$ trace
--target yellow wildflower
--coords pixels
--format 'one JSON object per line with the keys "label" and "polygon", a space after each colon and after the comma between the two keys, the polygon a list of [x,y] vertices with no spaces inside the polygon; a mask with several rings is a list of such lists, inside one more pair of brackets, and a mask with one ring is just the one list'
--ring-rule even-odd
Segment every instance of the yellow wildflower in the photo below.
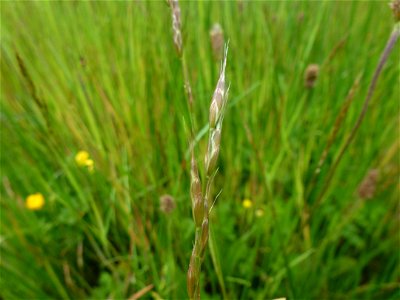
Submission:
{"label": "yellow wildflower", "polygon": [[262,217],[264,215],[264,211],[261,209],[257,209],[255,213],[256,217]]}
{"label": "yellow wildflower", "polygon": [[43,195],[40,193],[36,193],[28,196],[26,199],[25,205],[28,209],[33,210],[37,210],[41,209],[44,205],[45,202],[44,199]]}
{"label": "yellow wildflower", "polygon": [[94,168],[94,161],[91,159],[87,159],[85,163],[85,164],[87,167],[89,171],[89,172],[93,172]]}
{"label": "yellow wildflower", "polygon": [[85,166],[87,165],[87,161],[89,158],[89,153],[86,151],[80,151],[76,154],[75,159],[76,163],[80,166]]}
{"label": "yellow wildflower", "polygon": [[89,172],[93,172],[94,168],[94,161],[91,159],[90,158],[89,153],[86,151],[80,151],[76,154],[75,159],[76,163],[81,167],[87,167],[89,171]]}
{"label": "yellow wildflower", "polygon": [[253,204],[251,200],[250,199],[246,199],[244,200],[243,200],[242,204],[245,209],[247,209],[251,208]]}

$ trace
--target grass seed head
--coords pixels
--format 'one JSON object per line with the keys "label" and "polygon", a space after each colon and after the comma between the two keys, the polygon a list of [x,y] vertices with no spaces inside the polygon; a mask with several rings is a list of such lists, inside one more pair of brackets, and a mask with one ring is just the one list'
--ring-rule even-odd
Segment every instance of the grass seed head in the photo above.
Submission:
{"label": "grass seed head", "polygon": [[358,196],[362,199],[369,199],[373,198],[375,193],[379,172],[377,169],[370,169],[360,184],[358,188]]}
{"label": "grass seed head", "polygon": [[170,214],[175,208],[176,207],[174,198],[170,195],[166,194],[160,197],[160,210],[166,214]]}
{"label": "grass seed head", "polygon": [[208,150],[205,157],[205,161],[206,171],[207,175],[211,175],[215,169],[219,153],[221,133],[222,123],[224,112],[228,94],[225,83],[225,72],[227,56],[228,47],[226,47],[224,57],[218,82],[211,101],[210,110],[209,122],[210,130],[210,134],[208,146]]}
{"label": "grass seed head", "polygon": [[400,21],[400,0],[393,0],[389,5],[393,13],[393,15],[396,23]]}
{"label": "grass seed head", "polygon": [[178,0],[169,0],[168,2],[170,6],[171,10],[172,20],[173,38],[175,47],[178,54],[180,57],[182,54],[182,44],[181,23],[181,13]]}
{"label": "grass seed head", "polygon": [[215,23],[211,29],[210,32],[210,37],[212,50],[213,52],[213,56],[215,60],[220,60],[222,59],[224,43],[224,36],[222,28],[220,24],[219,23]]}
{"label": "grass seed head", "polygon": [[313,88],[318,77],[319,71],[319,66],[316,64],[310,64],[307,68],[305,72],[305,86],[308,88]]}

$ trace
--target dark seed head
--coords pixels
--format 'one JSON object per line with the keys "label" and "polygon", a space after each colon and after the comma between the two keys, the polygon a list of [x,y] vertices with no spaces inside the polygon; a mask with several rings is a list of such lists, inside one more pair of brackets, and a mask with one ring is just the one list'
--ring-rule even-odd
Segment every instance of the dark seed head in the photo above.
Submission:
{"label": "dark seed head", "polygon": [[316,64],[310,64],[307,68],[305,72],[305,83],[304,83],[307,88],[313,88],[318,77],[319,71],[319,66]]}
{"label": "dark seed head", "polygon": [[176,207],[174,199],[171,195],[165,194],[160,197],[160,210],[166,214],[170,214],[175,208]]}

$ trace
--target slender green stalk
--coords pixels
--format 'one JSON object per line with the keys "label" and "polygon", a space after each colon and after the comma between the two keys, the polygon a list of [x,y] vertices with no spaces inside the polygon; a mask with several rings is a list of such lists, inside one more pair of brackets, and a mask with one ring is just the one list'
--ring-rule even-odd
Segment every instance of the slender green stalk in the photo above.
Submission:
{"label": "slender green stalk", "polygon": [[381,55],[380,59],[376,68],[372,79],[361,111],[344,145],[340,151],[327,176],[327,178],[320,194],[316,201],[315,206],[320,205],[332,179],[335,172],[343,156],[353,140],[367,112],[370,101],[375,90],[378,79],[389,56],[400,35],[400,23],[398,22],[395,26]]}

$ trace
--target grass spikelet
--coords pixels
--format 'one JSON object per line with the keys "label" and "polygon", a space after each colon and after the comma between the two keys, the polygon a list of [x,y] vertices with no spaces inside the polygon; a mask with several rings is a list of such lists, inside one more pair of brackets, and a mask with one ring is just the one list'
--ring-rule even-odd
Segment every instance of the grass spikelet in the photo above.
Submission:
{"label": "grass spikelet", "polygon": [[193,216],[195,223],[196,227],[200,227],[202,223],[204,214],[204,206],[202,192],[202,188],[200,179],[198,171],[197,163],[194,157],[193,149],[192,148],[191,163],[191,194],[192,204]]}
{"label": "grass spikelet", "polygon": [[[225,72],[226,64],[227,48],[226,46],[224,59],[222,64],[219,78],[212,98],[210,108],[209,117],[209,123],[210,129],[214,129],[223,115],[222,110],[227,99],[226,95],[228,91],[225,85]],[[220,123],[222,125],[222,119]],[[212,133],[212,130],[209,131]]]}

